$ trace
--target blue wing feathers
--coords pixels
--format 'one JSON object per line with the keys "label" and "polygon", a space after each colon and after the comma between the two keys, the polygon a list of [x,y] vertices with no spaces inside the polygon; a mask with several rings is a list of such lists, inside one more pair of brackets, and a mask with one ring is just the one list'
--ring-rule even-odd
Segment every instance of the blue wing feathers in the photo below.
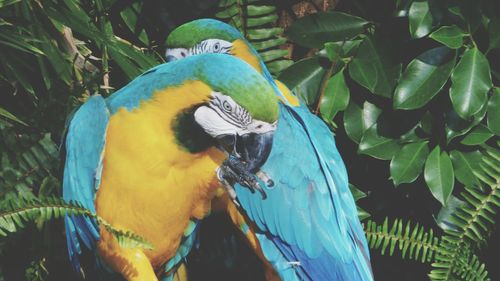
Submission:
{"label": "blue wing feathers", "polygon": [[[63,197],[65,201],[77,203],[95,213],[94,199],[100,174],[101,161],[101,157],[104,147],[106,130],[109,119],[109,111],[103,97],[96,95],[89,98],[78,110],[74,115],[70,123],[66,139],[66,156],[65,169],[63,181]],[[99,233],[98,228],[94,220],[84,217],[71,215],[65,217],[65,225],[69,255],[72,263],[76,270],[80,270],[79,257],[82,250],[80,244],[81,241],[87,248],[92,249],[99,238]]]}
{"label": "blue wing feathers", "polygon": [[349,281],[372,280],[368,252],[363,230],[357,217],[357,210],[352,196],[348,188],[347,172],[335,145],[333,137],[327,126],[304,106],[294,108],[280,104],[280,117],[270,156],[261,169],[275,181],[276,187],[267,190],[268,198],[264,200],[237,184],[236,189],[240,203],[249,216],[266,235],[258,236],[265,255],[276,269],[278,261],[293,264],[298,262],[300,266],[292,266],[296,278],[300,280],[344,280]]}

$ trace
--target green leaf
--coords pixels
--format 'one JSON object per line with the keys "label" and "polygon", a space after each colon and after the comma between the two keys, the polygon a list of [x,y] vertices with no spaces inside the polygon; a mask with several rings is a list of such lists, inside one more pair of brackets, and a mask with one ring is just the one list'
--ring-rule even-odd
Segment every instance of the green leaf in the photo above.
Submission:
{"label": "green leaf", "polygon": [[407,144],[402,147],[399,151],[392,159],[390,165],[390,169],[391,177],[393,181],[396,186],[402,183],[410,183],[416,180],[422,171],[426,158],[429,152],[428,144],[427,140],[423,142],[419,142]]}
{"label": "green leaf", "polygon": [[466,51],[460,61],[455,68],[451,76],[452,84],[450,90],[450,97],[454,108],[460,117],[467,119],[479,111],[485,104],[487,100],[487,93],[492,86],[492,82],[490,72],[490,67],[488,61],[482,53],[477,48],[473,48]]}
{"label": "green leaf", "polygon": [[6,110],[4,108],[0,107],[0,116],[4,117],[8,119],[16,122],[23,125],[28,126],[27,124],[19,119],[14,115]]}
{"label": "green leaf", "polygon": [[362,42],[357,51],[357,54],[349,65],[349,73],[351,78],[375,94],[385,97],[391,97],[395,85],[401,74],[401,64],[394,61],[394,60],[391,54],[391,47],[385,38],[385,40],[376,35],[368,37]]}
{"label": "green leaf", "polygon": [[487,116],[487,121],[488,127],[490,131],[497,135],[500,135],[500,88],[494,88],[493,92],[492,90],[492,95],[488,103]]}
{"label": "green leaf", "polygon": [[482,144],[487,141],[487,140],[493,136],[493,133],[485,126],[481,124],[479,124],[469,132],[461,142],[462,144],[467,145],[477,145]]}
{"label": "green leaf", "polygon": [[361,107],[356,104],[352,98],[344,112],[344,125],[346,133],[349,138],[355,142],[359,144],[364,131],[363,130],[362,111]]}
{"label": "green leaf", "polygon": [[305,16],[293,22],[292,26],[287,30],[286,34],[290,40],[300,45],[311,48],[323,48],[323,45],[327,42],[332,42],[348,40],[364,32],[365,26],[369,23],[364,19],[343,13],[337,12],[322,12],[306,16]]}
{"label": "green leaf", "polygon": [[451,195],[446,205],[441,208],[436,219],[436,222],[439,227],[444,230],[452,230],[456,231],[459,230],[457,226],[454,222],[454,217],[459,210],[464,206],[465,206],[465,202],[452,195]]}
{"label": "green leaf", "polygon": [[363,109],[359,106],[351,99],[344,113],[344,126],[347,134],[350,139],[359,144],[364,132],[376,122],[378,118],[381,113],[381,109],[370,103],[366,101],[363,105]]}
{"label": "green leaf", "polygon": [[396,17],[404,17],[408,16],[408,12],[413,0],[397,0],[396,3],[396,8],[393,14]]}
{"label": "green leaf", "polygon": [[273,6],[259,5],[258,6],[254,5],[248,5],[246,8],[248,16],[254,17],[256,16],[260,16],[264,15],[269,14],[275,11],[277,9]]}
{"label": "green leaf", "polygon": [[488,50],[489,50],[500,47],[500,19],[495,17],[493,19],[492,17],[488,25],[489,43],[489,45]]}
{"label": "green leaf", "polygon": [[371,215],[370,213],[369,213],[365,210],[357,206],[358,218],[361,222],[362,221],[372,216]]}
{"label": "green leaf", "polygon": [[361,139],[359,146],[358,153],[363,154],[369,155],[375,158],[383,160],[389,160],[399,151],[400,147],[397,140],[389,138],[382,136],[378,133],[377,125],[376,123],[366,130]]}
{"label": "green leaf", "polygon": [[420,38],[425,36],[430,33],[433,25],[433,19],[432,15],[430,11],[429,2],[427,1],[416,1],[411,4],[409,11],[409,25],[410,33],[413,38]]}
{"label": "green leaf", "polygon": [[453,190],[454,184],[454,173],[452,163],[449,156],[445,151],[441,152],[440,146],[436,146],[428,156],[425,164],[424,173],[424,177],[427,184],[433,196],[444,206],[447,202]]}
{"label": "green leaf", "polygon": [[[350,40],[352,41],[332,42],[325,43],[325,47],[324,51],[326,52],[326,56],[328,57],[330,61],[334,61],[339,59],[340,58],[344,58],[350,56],[352,56],[352,54],[356,48],[360,45],[363,40]],[[323,50],[319,52],[320,56],[322,54]]]}
{"label": "green leaf", "polygon": [[0,8],[3,8],[9,5],[11,5],[19,2],[22,0],[0,0]]}
{"label": "green leaf", "polygon": [[279,60],[267,63],[266,62],[267,67],[270,72],[274,74],[278,74],[282,72],[282,70],[284,70],[291,66],[294,62],[291,60]]}
{"label": "green leaf", "polygon": [[454,26],[443,26],[441,27],[437,30],[430,34],[430,38],[431,38],[449,47],[449,48],[456,49],[460,48],[463,44],[463,38],[466,34],[459,28],[457,26],[453,25]]}
{"label": "green leaf", "polygon": [[278,27],[273,27],[275,28],[271,28],[251,29],[247,30],[247,36],[249,40],[256,40],[267,39],[273,36],[278,36],[282,34],[283,33],[283,29]]}
{"label": "green leaf", "polygon": [[463,152],[456,150],[452,150],[450,156],[454,169],[454,173],[457,180],[466,186],[480,186],[480,182],[474,174],[473,171],[479,168],[479,164],[481,161],[482,155],[479,151],[467,152]]}
{"label": "green leaf", "polygon": [[451,52],[447,47],[439,47],[427,51],[411,61],[402,76],[395,91],[393,102],[394,108],[407,110],[420,108],[426,104],[442,89],[449,77],[455,64],[455,52]]}
{"label": "green leaf", "polygon": [[280,74],[278,79],[291,89],[303,100],[309,105],[313,105],[316,101],[320,85],[326,69],[321,66],[320,62],[320,58],[316,57],[301,60],[295,63]]}
{"label": "green leaf", "polygon": [[367,195],[367,194],[352,184],[349,184],[349,188],[351,193],[353,196],[355,201],[359,201],[358,200],[366,197]]}
{"label": "green leaf", "polygon": [[448,143],[455,138],[463,135],[470,131],[473,127],[480,123],[484,118],[486,114],[487,110],[487,106],[484,106],[479,112],[473,115],[472,120],[465,120],[458,116],[457,112],[452,108],[445,110],[446,114],[445,115],[445,120],[446,124],[445,128],[447,140]]}
{"label": "green leaf", "polygon": [[263,41],[253,42],[252,43],[256,50],[258,50],[258,51],[267,49],[281,45],[286,43],[286,38],[280,37],[276,38]]}
{"label": "green leaf", "polygon": [[324,95],[320,103],[320,111],[324,118],[328,120],[332,120],[334,118],[338,111],[344,110],[347,106],[349,102],[349,90],[346,84],[343,71],[341,71],[334,75],[328,80]]}

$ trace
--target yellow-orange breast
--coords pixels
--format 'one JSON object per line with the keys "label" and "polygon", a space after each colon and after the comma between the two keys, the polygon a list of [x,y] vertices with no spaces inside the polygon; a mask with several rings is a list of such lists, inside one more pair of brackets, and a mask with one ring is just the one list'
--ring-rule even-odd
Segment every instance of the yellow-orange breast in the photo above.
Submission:
{"label": "yellow-orange breast", "polygon": [[[182,149],[176,142],[172,126],[172,120],[182,110],[208,99],[211,89],[200,81],[189,81],[180,86],[159,91],[154,94],[152,98],[131,111],[120,109],[110,119],[107,132],[106,143],[103,159],[103,168],[100,186],[96,196],[95,203],[97,214],[116,227],[133,232],[143,237],[154,245],[154,249],[144,252],[154,266],[162,264],[174,255],[190,219],[203,217],[210,211],[210,203],[218,183],[215,176],[215,170],[223,160],[223,154],[214,148],[195,154]],[[98,249],[111,265],[119,261],[113,259],[108,251],[119,251],[113,237],[101,228],[101,240],[98,245]]]}

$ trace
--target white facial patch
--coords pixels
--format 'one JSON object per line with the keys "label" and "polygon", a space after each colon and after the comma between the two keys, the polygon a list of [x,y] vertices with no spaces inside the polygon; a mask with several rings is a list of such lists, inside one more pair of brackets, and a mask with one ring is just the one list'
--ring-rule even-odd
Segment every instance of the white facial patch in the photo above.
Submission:
{"label": "white facial patch", "polygon": [[165,55],[167,59],[167,61],[178,60],[185,58],[189,56],[189,52],[188,49],[182,48],[174,48],[172,49],[167,49]]}
{"label": "white facial patch", "polygon": [[213,98],[207,106],[202,106],[196,110],[194,114],[195,120],[207,133],[213,137],[229,134],[234,135],[243,135],[251,133],[261,134],[274,131],[276,128],[276,122],[272,124],[259,120],[253,119],[247,111],[239,105],[230,97],[218,92],[213,92],[212,95]]}
{"label": "white facial patch", "polygon": [[196,45],[190,48],[177,48],[167,49],[166,52],[167,61],[179,60],[187,57],[200,54],[211,53],[222,53],[229,54],[230,50],[231,50],[232,46],[231,42],[219,39],[208,39],[202,41]]}

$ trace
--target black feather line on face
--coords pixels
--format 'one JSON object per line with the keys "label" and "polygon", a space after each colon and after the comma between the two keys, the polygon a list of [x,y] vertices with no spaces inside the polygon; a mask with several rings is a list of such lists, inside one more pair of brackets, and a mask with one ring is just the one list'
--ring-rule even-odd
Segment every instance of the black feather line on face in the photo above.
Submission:
{"label": "black feather line on face", "polygon": [[207,149],[216,145],[216,140],[206,133],[200,125],[196,122],[194,117],[194,113],[199,107],[208,105],[206,103],[202,103],[193,106],[184,110],[177,114],[173,121],[171,125],[177,142],[179,146],[191,153],[198,153],[207,150]]}
{"label": "black feather line on face", "polygon": [[222,119],[231,124],[239,128],[244,128],[250,124],[253,120],[249,112],[242,107],[238,105],[231,107],[230,111],[224,107],[224,102],[217,97],[215,97],[209,102],[209,107],[217,113]]}

